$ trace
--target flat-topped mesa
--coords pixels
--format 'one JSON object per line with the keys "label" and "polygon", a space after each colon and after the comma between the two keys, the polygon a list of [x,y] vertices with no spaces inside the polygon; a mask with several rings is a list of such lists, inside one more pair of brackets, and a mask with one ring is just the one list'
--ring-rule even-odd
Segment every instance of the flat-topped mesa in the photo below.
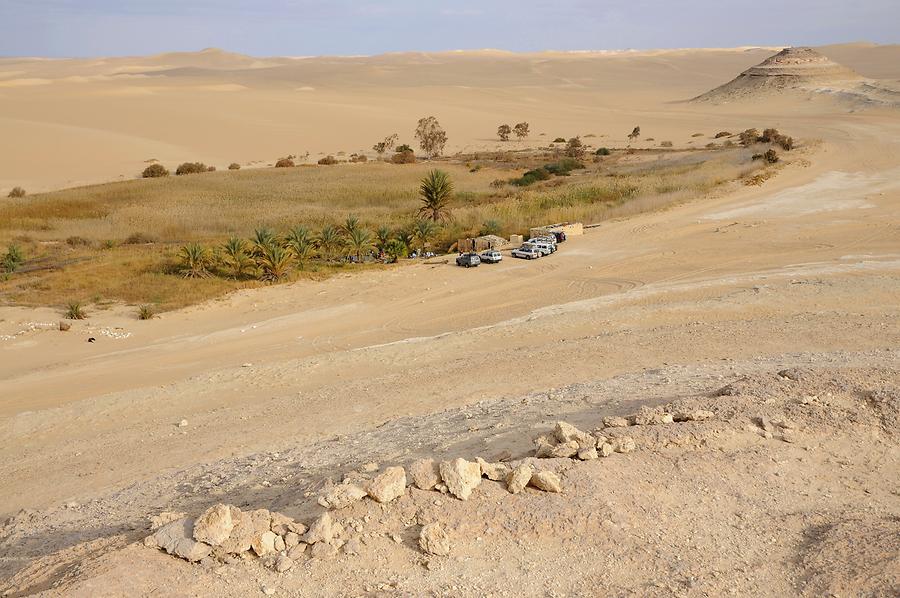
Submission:
{"label": "flat-topped mesa", "polygon": [[792,89],[811,91],[818,87],[841,82],[857,83],[863,78],[853,70],[835,62],[811,48],[805,47],[791,47],[783,50],[760,63],[744,71],[734,79],[727,83],[696,97],[693,101],[723,102],[735,99],[747,98],[762,93]]}

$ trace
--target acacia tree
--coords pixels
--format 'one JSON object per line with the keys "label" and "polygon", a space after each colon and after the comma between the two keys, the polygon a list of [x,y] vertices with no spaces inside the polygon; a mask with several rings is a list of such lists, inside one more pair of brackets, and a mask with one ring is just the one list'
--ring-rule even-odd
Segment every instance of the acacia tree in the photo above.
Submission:
{"label": "acacia tree", "polygon": [[636,140],[640,135],[641,133],[640,126],[636,126],[633,130],[628,136],[629,140],[632,142]]}
{"label": "acacia tree", "polygon": [[422,180],[420,184],[420,194],[422,204],[418,212],[421,217],[437,222],[450,219],[449,203],[453,190],[453,185],[448,174],[440,170],[432,170]]}
{"label": "acacia tree", "polygon": [[377,143],[373,146],[373,150],[380,156],[389,151],[394,147],[399,138],[398,134],[395,133],[387,137],[382,141]]}
{"label": "acacia tree", "polygon": [[520,122],[515,125],[514,129],[513,129],[518,139],[521,140],[527,137],[530,133],[529,128],[529,122]]}
{"label": "acacia tree", "polygon": [[510,135],[512,131],[511,127],[507,124],[503,124],[498,127],[497,134],[501,141],[508,141]]}
{"label": "acacia tree", "polygon": [[415,137],[419,142],[420,148],[431,158],[441,155],[447,140],[447,135],[434,116],[419,119],[415,133]]}

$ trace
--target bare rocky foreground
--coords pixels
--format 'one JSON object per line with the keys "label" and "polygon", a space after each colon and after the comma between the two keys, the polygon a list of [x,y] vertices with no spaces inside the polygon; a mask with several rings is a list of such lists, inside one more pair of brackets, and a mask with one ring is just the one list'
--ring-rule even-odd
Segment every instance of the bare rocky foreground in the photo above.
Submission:
{"label": "bare rocky foreground", "polygon": [[[900,369],[896,350],[863,353],[799,355],[716,366],[672,367],[419,417],[398,420],[361,434],[337,438],[285,454],[258,454],[170,474],[90,502],[36,513],[24,511],[7,522],[2,532],[4,595],[15,596],[45,589],[48,595],[349,595],[566,595],[596,592],[618,595],[788,595],[891,596],[900,591]],[[530,476],[530,486],[511,494],[515,466],[532,467],[560,485],[558,494]],[[183,535],[192,564],[153,547]],[[235,542],[239,521],[261,517],[269,529]],[[444,462],[432,482],[448,486],[430,490],[422,457]],[[457,468],[459,456],[473,463],[476,479]],[[193,520],[218,503],[234,504],[209,511],[195,527]],[[580,449],[599,446],[599,458]],[[191,518],[172,525],[180,512]],[[578,428],[555,424],[562,418]]]}

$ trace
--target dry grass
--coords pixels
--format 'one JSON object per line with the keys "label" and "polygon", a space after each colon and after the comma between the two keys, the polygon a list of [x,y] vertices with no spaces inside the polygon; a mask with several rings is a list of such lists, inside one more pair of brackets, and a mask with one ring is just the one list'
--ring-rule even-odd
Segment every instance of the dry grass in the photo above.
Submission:
{"label": "dry grass", "polygon": [[[27,260],[22,272],[0,283],[0,301],[39,305],[61,305],[70,300],[90,304],[119,300],[133,305],[152,304],[162,311],[195,303],[261,282],[214,277],[190,280],[171,274],[179,246],[190,241],[217,245],[230,236],[249,237],[255,229],[265,227],[282,232],[301,223],[312,229],[343,222],[351,213],[371,230],[383,225],[395,228],[409,222],[419,205],[418,182],[434,162],[400,166],[377,162],[329,167],[249,169],[113,183],[4,200],[0,214],[0,249],[14,240],[23,245]],[[574,219],[590,223],[702,196],[724,184],[750,176],[764,168],[742,148],[695,151],[616,153],[566,177],[558,177],[524,188],[491,186],[492,181],[520,176],[526,170],[553,160],[554,155],[489,156],[477,164],[442,161],[437,165],[451,174],[455,188],[452,222],[443,228],[436,245],[446,247],[458,238],[476,234],[487,220],[499,223],[502,234],[523,233],[536,224]],[[290,278],[322,278],[337,268],[358,268],[362,266],[314,264],[309,271],[295,272]]]}

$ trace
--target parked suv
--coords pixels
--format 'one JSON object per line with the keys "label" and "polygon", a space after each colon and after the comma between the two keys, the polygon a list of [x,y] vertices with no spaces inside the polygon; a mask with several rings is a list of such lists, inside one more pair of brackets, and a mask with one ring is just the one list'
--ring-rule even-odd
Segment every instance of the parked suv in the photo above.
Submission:
{"label": "parked suv", "polygon": [[544,241],[538,241],[530,240],[524,245],[526,245],[534,249],[543,255],[550,255],[554,250],[553,246],[548,243]]}
{"label": "parked suv", "polygon": [[524,259],[535,259],[540,258],[542,254],[536,249],[527,245],[528,244],[523,244],[520,248],[512,250],[511,255],[514,257]]}
{"label": "parked suv", "polygon": [[457,266],[463,266],[467,268],[472,267],[477,267],[481,262],[480,257],[475,253],[466,253],[461,255],[456,258],[456,262]]}
{"label": "parked suv", "polygon": [[502,255],[499,251],[491,249],[483,252],[479,256],[482,263],[499,263],[502,259]]}

